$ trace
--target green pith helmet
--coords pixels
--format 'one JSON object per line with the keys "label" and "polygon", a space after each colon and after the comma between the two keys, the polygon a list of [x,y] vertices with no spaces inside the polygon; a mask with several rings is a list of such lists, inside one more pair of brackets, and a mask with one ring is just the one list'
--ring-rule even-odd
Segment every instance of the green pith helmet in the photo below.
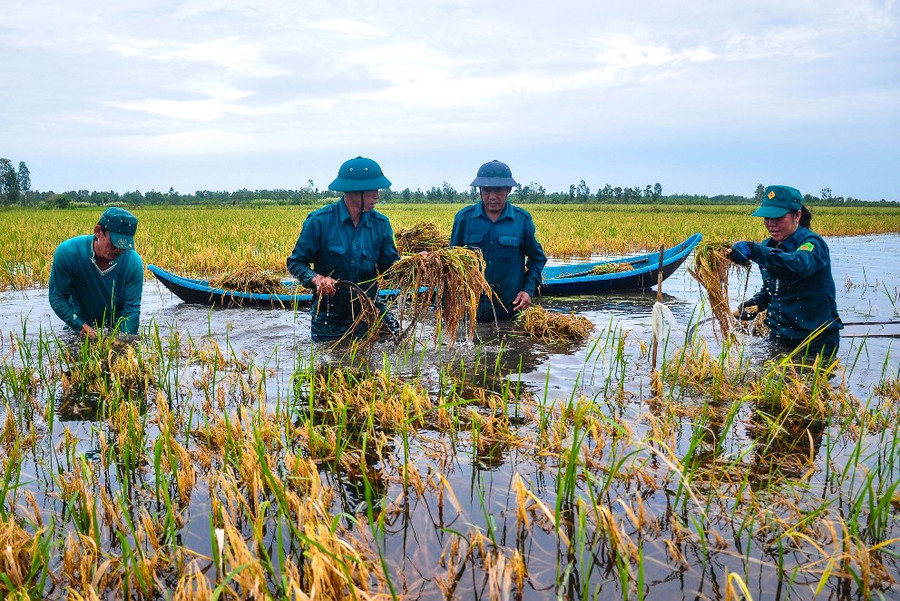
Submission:
{"label": "green pith helmet", "polygon": [[764,218],[777,219],[782,217],[790,211],[802,210],[802,202],[803,198],[798,189],[789,186],[777,185],[773,185],[765,188],[763,199],[760,207],[750,215]]}
{"label": "green pith helmet", "polygon": [[391,183],[383,174],[381,167],[374,160],[360,156],[346,161],[341,165],[337,178],[329,184],[328,189],[332,191],[346,192],[355,191],[377,190],[390,187]]}
{"label": "green pith helmet", "polygon": [[492,161],[484,164],[478,169],[477,176],[470,186],[476,187],[513,187],[518,185],[512,176],[511,171],[508,165],[497,160]]}

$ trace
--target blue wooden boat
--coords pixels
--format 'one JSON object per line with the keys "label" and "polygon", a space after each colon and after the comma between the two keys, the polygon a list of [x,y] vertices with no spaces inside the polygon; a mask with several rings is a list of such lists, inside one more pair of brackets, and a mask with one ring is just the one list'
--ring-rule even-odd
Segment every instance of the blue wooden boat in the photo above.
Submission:
{"label": "blue wooden boat", "polygon": [[[541,296],[575,296],[631,290],[647,290],[657,285],[660,268],[660,252],[651,253],[606,261],[562,265],[545,267],[543,271],[543,283],[537,293]],[[679,268],[702,239],[701,233],[696,233],[678,245],[666,249],[662,254],[662,271],[663,279],[667,278]],[[595,268],[610,264],[628,264],[630,270],[597,275],[593,273]]]}
{"label": "blue wooden boat", "polygon": [[[660,252],[605,261],[544,267],[544,282],[537,293],[541,296],[574,296],[598,294],[616,291],[649,289],[657,285],[660,262]],[[312,295],[307,291],[294,294],[262,294],[223,289],[211,286],[207,280],[180,276],[152,264],[147,267],[163,285],[186,303],[225,307],[248,307],[252,306],[289,309],[311,305]],[[702,238],[701,234],[697,233],[681,243],[664,251],[662,258],[663,279],[667,278],[678,269]],[[595,267],[610,263],[614,264],[625,263],[630,265],[631,270],[598,275],[592,273]],[[389,300],[398,294],[398,290],[379,290],[379,297],[383,300]],[[289,287],[297,287],[296,280],[287,280],[283,283]]]}

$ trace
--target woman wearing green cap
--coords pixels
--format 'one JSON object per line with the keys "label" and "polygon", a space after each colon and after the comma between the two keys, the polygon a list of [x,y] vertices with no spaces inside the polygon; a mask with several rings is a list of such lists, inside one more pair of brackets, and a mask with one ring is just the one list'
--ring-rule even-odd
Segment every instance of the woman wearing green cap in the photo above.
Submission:
{"label": "woman wearing green cap", "polygon": [[[379,190],[390,187],[391,183],[374,160],[359,156],[344,162],[339,169],[338,177],[329,185],[329,190],[344,192],[341,199],[309,214],[304,223],[292,254],[287,259],[288,270],[304,286],[313,289],[312,322],[312,340],[318,342],[341,339],[352,326],[359,311],[359,302],[352,300],[350,289],[339,284],[342,280],[361,285],[368,296],[374,300],[377,296],[377,287],[371,280],[399,259],[389,219],[374,209],[379,197]],[[396,329],[394,319],[376,302],[387,326]],[[359,337],[366,333],[368,327],[362,323],[352,335]]]}
{"label": "woman wearing green cap", "polygon": [[729,252],[731,260],[742,265],[752,261],[759,265],[763,283],[762,289],[751,298],[740,304],[736,312],[743,318],[752,317],[751,306],[759,311],[766,310],[766,324],[769,329],[769,339],[784,348],[794,350],[801,346],[813,332],[818,332],[805,348],[806,352],[831,357],[837,352],[840,340],[839,331],[843,326],[837,311],[835,283],[832,276],[829,250],[823,239],[809,229],[812,216],[808,208],[802,204],[802,194],[794,187],[776,185],[766,187],[761,207],[751,214],[762,218],[770,237],[760,243],[741,241],[734,244]]}

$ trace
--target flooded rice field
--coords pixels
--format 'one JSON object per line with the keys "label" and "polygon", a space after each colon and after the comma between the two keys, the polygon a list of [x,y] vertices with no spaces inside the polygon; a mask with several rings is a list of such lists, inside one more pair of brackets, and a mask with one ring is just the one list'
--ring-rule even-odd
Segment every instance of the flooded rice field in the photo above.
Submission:
{"label": "flooded rice field", "polygon": [[[152,279],[145,282],[141,339],[81,346],[51,313],[44,289],[0,294],[0,598],[222,598],[587,599],[776,599],[900,597],[900,342],[898,325],[848,325],[836,364],[809,370],[780,359],[760,339],[741,337],[736,345],[716,339],[701,288],[683,267],[663,283],[664,302],[676,319],[660,350],[658,373],[651,370],[651,313],[657,292],[535,300],[546,308],[587,317],[596,326],[589,342],[567,345],[534,342],[512,324],[479,325],[477,340],[432,346],[433,331],[419,331],[416,345],[378,344],[364,353],[312,344],[306,311],[210,308],[184,304]],[[900,321],[899,235],[829,238],[840,313],[845,323]],[[731,280],[732,304],[755,292],[761,283],[755,267],[747,280]]]}

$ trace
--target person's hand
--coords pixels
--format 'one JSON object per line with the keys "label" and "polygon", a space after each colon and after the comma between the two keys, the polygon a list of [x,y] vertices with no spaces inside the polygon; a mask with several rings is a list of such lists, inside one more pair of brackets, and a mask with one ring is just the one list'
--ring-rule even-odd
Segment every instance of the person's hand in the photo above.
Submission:
{"label": "person's hand", "polygon": [[743,321],[753,320],[759,312],[758,306],[749,304],[743,301],[742,303],[738,304],[733,313],[733,316]]}
{"label": "person's hand", "polygon": [[735,263],[742,265],[749,263],[752,251],[751,243],[747,241],[738,241],[726,253],[729,258]]}
{"label": "person's hand", "polygon": [[317,291],[321,296],[330,297],[335,295],[337,288],[337,280],[328,276],[324,276],[320,274],[316,274],[311,281],[316,288]]}
{"label": "person's hand", "polygon": [[528,293],[524,291],[520,291],[515,298],[512,305],[514,310],[519,311],[525,311],[530,307],[531,303],[531,297]]}
{"label": "person's hand", "polygon": [[80,335],[85,338],[92,339],[92,340],[97,338],[97,334],[94,328],[86,323],[81,326]]}

